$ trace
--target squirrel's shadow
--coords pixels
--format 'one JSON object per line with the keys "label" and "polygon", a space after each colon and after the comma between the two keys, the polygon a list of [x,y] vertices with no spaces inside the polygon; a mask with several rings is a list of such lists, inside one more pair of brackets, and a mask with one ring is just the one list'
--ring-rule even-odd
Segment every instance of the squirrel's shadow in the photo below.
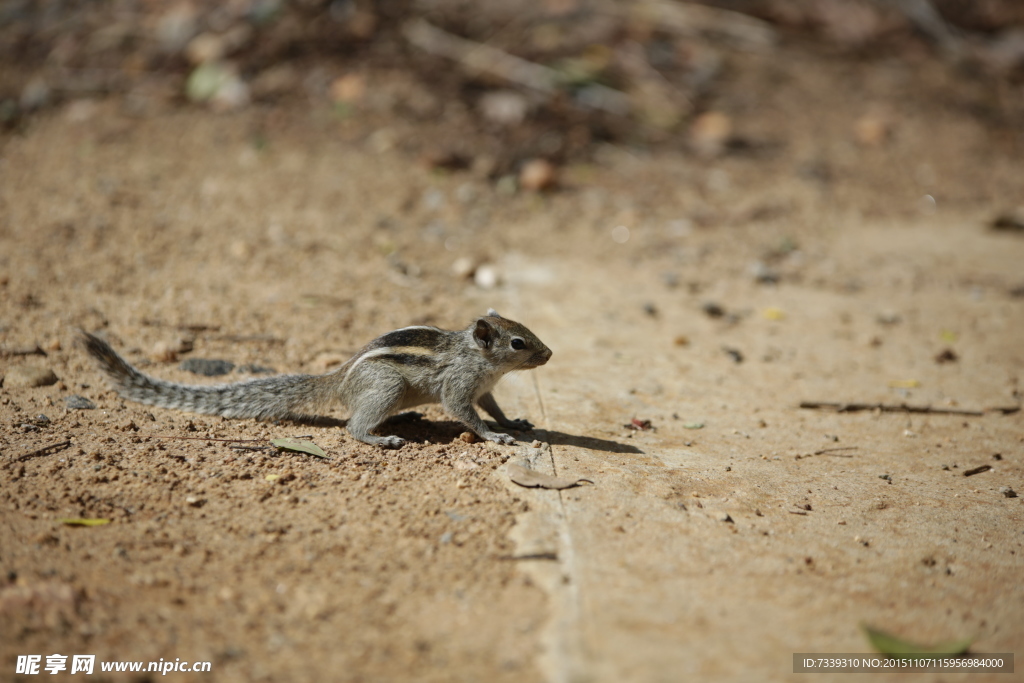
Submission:
{"label": "squirrel's shadow", "polygon": [[575,435],[553,430],[537,430],[543,433],[546,441],[552,445],[564,445],[593,450],[617,453],[644,454],[642,450],[634,446],[596,437]]}
{"label": "squirrel's shadow", "polygon": [[[435,421],[424,419],[421,414],[414,412],[406,412],[392,416],[385,421],[387,432],[412,441],[438,443],[450,443],[466,430],[465,426],[458,422],[450,420]],[[562,445],[614,453],[644,454],[642,450],[634,446],[596,437],[575,435],[553,430],[536,430],[539,436],[552,445]],[[348,421],[325,416],[297,415],[288,420],[302,425],[329,428],[346,426]],[[534,432],[522,432],[512,431],[518,442],[529,442],[533,440],[529,435]]]}

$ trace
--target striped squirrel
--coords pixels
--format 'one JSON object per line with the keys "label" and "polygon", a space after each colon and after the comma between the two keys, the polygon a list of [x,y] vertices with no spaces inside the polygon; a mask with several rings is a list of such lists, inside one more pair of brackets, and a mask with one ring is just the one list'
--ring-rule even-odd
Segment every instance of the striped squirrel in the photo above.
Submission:
{"label": "striped squirrel", "polygon": [[346,428],[358,441],[393,449],[402,447],[404,440],[396,435],[380,436],[371,434],[388,416],[405,409],[428,403],[440,403],[448,413],[483,438],[503,445],[516,442],[510,434],[492,431],[477,414],[474,403],[486,411],[503,428],[525,431],[533,428],[529,421],[506,418],[490,391],[505,373],[539,367],[548,361],[553,353],[526,327],[491,310],[463,330],[450,331],[428,326],[405,327],[377,337],[336,370],[320,375],[284,375],[219,385],[185,385],[149,377],[134,368],[101,339],[82,330],[83,346],[99,363],[114,388],[123,398],[146,404],[232,418],[283,419],[301,417],[300,409],[321,409],[333,403],[341,403],[352,411]]}

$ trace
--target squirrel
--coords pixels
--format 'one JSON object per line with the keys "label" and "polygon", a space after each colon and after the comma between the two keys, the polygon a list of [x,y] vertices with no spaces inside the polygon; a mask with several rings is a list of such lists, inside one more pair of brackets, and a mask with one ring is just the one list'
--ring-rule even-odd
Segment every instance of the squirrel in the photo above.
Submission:
{"label": "squirrel", "polygon": [[534,428],[527,420],[506,418],[490,391],[507,372],[536,368],[548,362],[553,352],[522,324],[506,319],[492,309],[463,330],[450,331],[428,326],[411,326],[392,331],[373,340],[337,369],[322,375],[291,374],[218,385],[188,385],[156,379],[140,372],[115,352],[108,343],[82,330],[82,342],[89,354],[96,359],[115,390],[126,399],[146,404],[232,418],[289,419],[302,418],[301,408],[320,409],[332,403],[341,403],[352,412],[345,426],[356,440],[389,449],[399,449],[406,441],[396,435],[382,436],[371,434],[389,416],[401,410],[428,403],[440,403],[448,413],[484,439],[500,444],[516,443],[510,434],[492,431],[473,408],[474,403],[486,411],[502,427],[524,432]]}

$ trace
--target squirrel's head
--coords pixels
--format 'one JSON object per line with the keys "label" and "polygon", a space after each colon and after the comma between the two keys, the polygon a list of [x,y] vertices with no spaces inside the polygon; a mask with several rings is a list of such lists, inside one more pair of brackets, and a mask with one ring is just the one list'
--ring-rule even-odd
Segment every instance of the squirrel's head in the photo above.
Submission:
{"label": "squirrel's head", "polygon": [[500,365],[506,371],[535,368],[545,364],[551,357],[552,351],[528,329],[519,323],[502,317],[491,308],[485,316],[478,319],[471,328],[473,340],[483,353]]}

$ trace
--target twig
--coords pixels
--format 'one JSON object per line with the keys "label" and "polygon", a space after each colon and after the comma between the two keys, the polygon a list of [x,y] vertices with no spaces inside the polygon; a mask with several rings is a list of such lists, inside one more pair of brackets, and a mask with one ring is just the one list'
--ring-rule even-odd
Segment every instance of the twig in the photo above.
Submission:
{"label": "twig", "polygon": [[197,333],[202,332],[207,332],[211,331],[216,332],[221,329],[221,325],[201,324],[173,324],[165,323],[159,320],[144,318],[140,321],[143,325],[157,327],[170,327],[182,331],[193,332]]}
{"label": "twig", "polygon": [[639,107],[645,110],[648,117],[657,116],[660,125],[666,128],[672,127],[687,114],[693,111],[694,106],[692,98],[668,79],[650,64],[646,57],[644,48],[638,43],[630,42],[619,50],[622,65],[634,82],[633,94]]}
{"label": "twig", "polygon": [[0,357],[10,357],[36,355],[47,356],[46,352],[37,344],[34,348],[16,349],[0,349]]}
{"label": "twig", "polygon": [[[267,441],[266,439],[230,439],[203,437],[177,436],[152,435],[150,438],[178,440],[192,440],[211,441],[242,444],[247,443],[261,443]],[[265,451],[276,450],[268,446],[231,446],[232,450]],[[313,438],[313,435],[301,435],[292,438],[302,439],[303,438]]]}
{"label": "twig", "polygon": [[996,406],[986,409],[990,412],[997,412],[1004,415],[1015,414],[1021,410],[1021,406]]}
{"label": "twig", "polygon": [[816,456],[826,454],[838,457],[848,457],[852,458],[853,456],[849,454],[836,453],[836,451],[847,450],[854,450],[858,449],[858,446],[847,446],[843,447],[836,447],[823,449],[816,451],[812,454]]}
{"label": "twig", "polygon": [[149,435],[149,438],[180,440],[192,440],[213,441],[233,443],[258,443],[266,440],[264,439],[229,439],[206,437],[176,436],[172,435],[168,436],[162,435]]}
{"label": "twig", "polygon": [[55,450],[62,450],[71,446],[72,442],[69,440],[48,445],[31,452],[25,454],[13,459],[12,462],[21,462],[36,457],[49,454],[50,451]]}
{"label": "twig", "polygon": [[838,412],[846,412],[869,411],[959,415],[964,416],[982,416],[987,412],[998,412],[1004,414],[1010,414],[1020,411],[1020,406],[993,407],[986,410],[971,410],[935,407],[928,405],[918,406],[902,404],[839,402],[803,401],[798,406],[803,409],[832,409]]}
{"label": "twig", "polygon": [[498,560],[503,561],[524,561],[539,560],[556,561],[558,560],[558,556],[556,552],[537,552],[539,553],[534,553],[519,555],[502,555],[497,557]]}
{"label": "twig", "polygon": [[212,335],[211,339],[242,343],[251,343],[249,342],[281,344],[285,342],[285,339],[271,335],[246,335],[226,334],[224,335]]}
{"label": "twig", "polygon": [[651,0],[630,5],[608,5],[615,12],[620,12],[625,8],[637,16],[652,22],[663,30],[687,37],[694,37],[702,34],[724,37],[743,49],[758,50],[770,47],[777,42],[777,33],[769,23],[743,13],[689,2],[667,2],[663,0]]}
{"label": "twig", "polygon": [[[468,71],[489,74],[549,95],[556,93],[564,80],[558,71],[515,56],[492,46],[463,38],[447,32],[418,17],[407,22],[402,27],[403,35],[410,43],[427,52],[456,61]],[[586,106],[618,115],[627,115],[631,107],[629,96],[620,91],[596,83],[587,85],[588,97],[578,101]]]}

